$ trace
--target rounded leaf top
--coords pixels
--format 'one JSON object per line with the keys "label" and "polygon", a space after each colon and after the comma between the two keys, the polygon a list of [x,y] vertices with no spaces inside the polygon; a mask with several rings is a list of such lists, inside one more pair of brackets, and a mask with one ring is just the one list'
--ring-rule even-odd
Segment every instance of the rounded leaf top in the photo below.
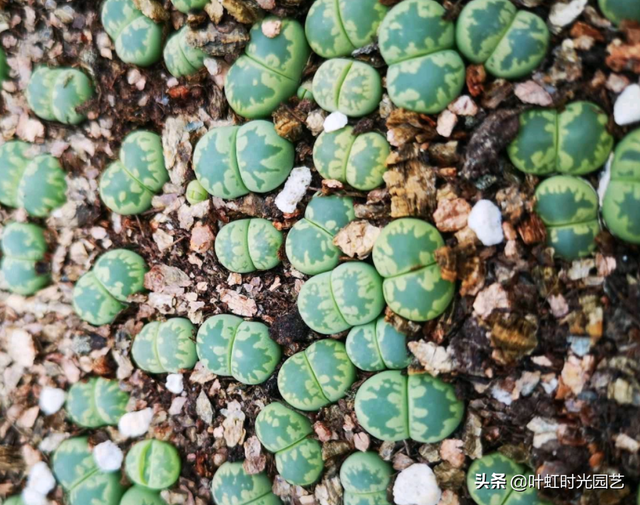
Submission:
{"label": "rounded leaf top", "polygon": [[136,336],[132,348],[132,356],[137,365],[143,370],[152,373],[176,373],[184,369],[192,369],[197,361],[196,346],[194,340],[195,328],[187,318],[173,318],[163,322],[152,322],[145,325],[140,333]]}
{"label": "rounded leaf top", "polygon": [[402,369],[407,367],[411,360],[407,348],[405,335],[396,330],[394,326],[386,322],[383,315],[373,322],[352,328],[346,339],[346,348],[349,358],[357,368],[367,371],[380,371],[386,369]]}
{"label": "rounded leaf top", "polygon": [[125,470],[128,477],[134,484],[153,490],[161,490],[169,488],[178,480],[181,470],[181,463],[179,454],[176,448],[171,444],[154,439],[137,442],[127,454],[125,461]]}
{"label": "rounded leaf top", "polygon": [[253,218],[234,221],[221,228],[215,240],[215,249],[218,259],[223,266],[232,272],[247,273],[259,270],[268,270],[280,264],[279,252],[283,241],[282,233],[274,227],[272,223],[265,219]]}
{"label": "rounded leaf top", "polygon": [[50,276],[47,270],[42,268],[39,264],[45,257],[47,246],[44,236],[44,230],[36,225],[25,223],[10,223],[3,230],[0,245],[2,256],[0,263],[0,270],[5,283],[11,292],[27,296],[35,293],[47,285],[50,281]]}
{"label": "rounded leaf top", "polygon": [[186,25],[168,39],[164,49],[164,60],[168,70],[175,77],[180,77],[195,74],[203,67],[204,60],[207,56],[203,50],[189,43],[188,34],[192,30]]}
{"label": "rounded leaf top", "polygon": [[88,381],[75,383],[69,391],[66,403],[66,410],[71,420],[78,425],[88,428],[96,428],[108,425],[116,425],[126,412],[126,407],[129,400],[129,395],[120,389],[118,381],[101,378],[93,378]]}
{"label": "rounded leaf top", "polygon": [[198,180],[192,180],[187,186],[185,194],[187,202],[191,205],[195,205],[204,201],[208,199],[209,195],[207,192]]}
{"label": "rounded leaf top", "polygon": [[637,2],[626,0],[598,0],[599,6],[604,15],[611,21],[619,25],[623,20],[640,21],[640,6]]}
{"label": "rounded leaf top", "polygon": [[377,505],[391,505],[387,498],[387,489],[390,483],[393,472],[391,465],[380,458],[379,454],[372,452],[356,452],[348,457],[343,463],[340,469],[340,480],[344,488],[344,505],[356,505],[364,502]]}
{"label": "rounded leaf top", "polygon": [[161,497],[159,493],[140,486],[134,486],[129,488],[122,498],[120,505],[168,505]]}
{"label": "rounded leaf top", "polygon": [[258,474],[250,475],[244,470],[242,462],[231,463],[226,461],[217,471],[212,481],[211,485],[214,502],[218,505],[282,505],[281,500],[271,492],[272,483],[264,472]]}
{"label": "rounded leaf top", "polygon": [[177,10],[184,13],[188,13],[189,11],[193,11],[203,9],[209,2],[209,0],[171,0],[171,2]]}

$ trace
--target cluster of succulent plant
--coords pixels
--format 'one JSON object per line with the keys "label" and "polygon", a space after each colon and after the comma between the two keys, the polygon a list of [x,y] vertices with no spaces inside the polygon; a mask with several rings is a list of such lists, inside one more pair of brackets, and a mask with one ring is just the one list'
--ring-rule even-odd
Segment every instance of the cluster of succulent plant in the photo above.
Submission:
{"label": "cluster of succulent plant", "polygon": [[93,84],[83,71],[72,68],[60,68],[50,69],[41,65],[32,74],[26,92],[27,100],[32,111],[40,118],[51,121],[56,121],[66,124],[75,125],[85,120],[87,115],[76,110],[88,101],[94,94]]}
{"label": "cluster of succulent plant", "polygon": [[126,412],[126,407],[129,400],[129,395],[120,389],[118,381],[96,377],[84,382],[75,383],[69,390],[66,402],[66,410],[69,417],[74,423],[86,428],[96,428],[109,425],[117,425],[120,419]]}
{"label": "cluster of succulent plant", "polygon": [[263,472],[256,474],[251,474],[247,473],[243,466],[242,462],[227,462],[219,467],[212,480],[211,487],[215,505],[282,505],[281,501],[272,491],[272,484],[267,475]]}
{"label": "cluster of succulent plant", "polygon": [[334,179],[348,184],[354,188],[364,191],[375,189],[383,183],[383,176],[386,169],[386,160],[390,153],[390,147],[385,137],[379,133],[371,132],[359,135],[354,135],[351,125],[334,132],[323,132],[316,140],[313,151],[314,166],[324,179]]}
{"label": "cluster of succulent plant", "polygon": [[288,483],[298,486],[304,486],[312,484],[318,480],[324,468],[321,444],[308,436],[314,432],[311,424],[307,418],[280,403],[274,402],[265,407],[257,416],[255,424],[256,434],[264,447],[271,452],[275,453],[278,472]]}
{"label": "cluster of succulent plant", "polygon": [[162,54],[163,31],[162,26],[156,23],[142,13],[133,0],[106,0],[102,7],[101,18],[104,29],[114,42],[116,53],[122,61],[144,67],[149,66],[157,62]]}
{"label": "cluster of succulent plant", "polygon": [[194,341],[195,328],[187,318],[173,318],[163,322],[153,322],[147,323],[135,338],[132,348],[132,356],[138,367],[145,371],[153,374],[168,373],[177,373],[185,369],[192,369],[197,361],[196,345]]}
{"label": "cluster of succulent plant", "polygon": [[388,370],[377,374],[367,380],[358,390],[355,401],[355,409],[358,421],[369,434],[383,441],[398,441],[410,438],[418,442],[429,443],[437,442],[449,436],[460,425],[464,412],[464,403],[458,400],[452,386],[427,374],[411,375],[407,376],[396,370]]}
{"label": "cluster of succulent plant", "polygon": [[297,221],[288,233],[285,246],[287,257],[294,268],[308,275],[314,275],[330,271],[339,264],[340,250],[332,243],[336,233],[355,218],[353,200],[348,197],[315,195],[306,207],[304,218]]}
{"label": "cluster of succulent plant", "polygon": [[411,362],[406,343],[406,335],[401,333],[382,316],[376,320],[367,324],[355,327],[350,330],[346,340],[346,350],[349,358],[356,367],[365,371],[380,371],[386,369],[402,369],[407,367]]}
{"label": "cluster of succulent plant", "polygon": [[393,470],[390,464],[386,462],[375,452],[356,452],[348,457],[343,463],[340,469],[340,480],[344,490],[344,505],[392,505],[387,498],[387,489],[391,481]]}
{"label": "cluster of succulent plant", "polygon": [[154,439],[148,439],[136,443],[127,453],[125,461],[125,471],[128,478],[136,485],[146,489],[157,491],[169,488],[178,480],[181,470],[181,461],[178,451],[172,444]]}
{"label": "cluster of succulent plant", "polygon": [[167,505],[166,501],[162,499],[158,492],[139,486],[133,486],[126,491],[122,498],[120,505]]}
{"label": "cluster of succulent plant", "polygon": [[295,408],[306,411],[318,410],[323,407],[344,397],[356,378],[356,370],[348,357],[343,343],[332,339],[325,339],[315,342],[303,351],[295,354],[285,361],[278,374],[278,388],[284,400]]}
{"label": "cluster of succulent plant", "polygon": [[186,13],[203,9],[209,2],[211,0],[171,0],[171,2],[175,8],[181,12]]}
{"label": "cluster of succulent plant", "polygon": [[299,294],[297,303],[300,314],[305,323],[313,330],[322,334],[332,334],[342,332],[354,326],[365,324],[375,320],[380,314],[384,308],[384,300],[382,290],[382,278],[371,265],[361,262],[351,262],[339,266],[331,271],[314,276],[304,284]]}
{"label": "cluster of succulent plant", "polygon": [[247,273],[259,270],[268,270],[280,264],[279,251],[283,242],[283,237],[281,232],[275,228],[271,222],[265,219],[256,218],[233,221],[221,228],[215,240],[215,251],[218,259],[223,266],[232,272]]}
{"label": "cluster of succulent plant", "polygon": [[[250,33],[250,41],[243,55],[230,68],[226,78],[225,91],[228,102],[234,111],[241,116],[252,119],[269,116],[281,103],[295,94],[297,90],[310,53],[303,27],[297,21],[290,19],[281,19],[269,16],[253,26]],[[271,37],[269,24],[281,23],[279,33]]]}
{"label": "cluster of succulent plant", "polygon": [[612,149],[614,140],[607,130],[608,116],[602,109],[593,103],[580,101],[569,104],[562,112],[546,109],[533,109],[520,114],[520,129],[518,135],[508,148],[508,154],[513,164],[522,172],[538,175],[548,175],[557,172],[570,175],[584,175],[599,169],[606,161]]}
{"label": "cluster of succulent plant", "polygon": [[42,266],[47,249],[47,245],[44,235],[44,230],[37,225],[25,223],[10,223],[4,228],[0,245],[2,256],[0,264],[0,270],[5,283],[10,291],[22,295],[32,295],[50,283],[49,269]]}
{"label": "cluster of succulent plant", "polygon": [[153,196],[161,191],[162,187],[169,179],[165,164],[161,137],[153,132],[140,130],[130,133],[124,140],[120,149],[119,160],[112,163],[102,174],[99,185],[100,196],[105,205],[114,212],[124,215],[129,215],[142,213],[150,208]]}
{"label": "cluster of succulent plant", "polygon": [[220,376],[232,376],[241,383],[253,385],[263,383],[271,376],[280,360],[281,354],[280,346],[270,338],[268,327],[260,322],[250,322],[233,315],[217,315],[208,318],[198,331],[196,345],[198,357],[207,369]]}
{"label": "cluster of succulent plant", "polygon": [[607,18],[616,24],[620,24],[623,20],[640,21],[640,6],[637,2],[626,0],[598,0],[599,6],[602,11]]}
{"label": "cluster of succulent plant", "polygon": [[73,305],[76,312],[82,319],[95,326],[112,323],[120,312],[126,307],[127,297],[144,290],[144,277],[147,270],[147,266],[143,258],[130,250],[122,249],[116,249],[103,254],[96,262],[92,270],[82,276],[76,283],[73,293]]}
{"label": "cluster of succulent plant", "polygon": [[204,60],[207,56],[205,52],[201,49],[188,43],[188,35],[191,29],[186,25],[168,39],[164,49],[164,60],[168,70],[175,77],[180,77],[194,74],[202,68],[204,64]]}
{"label": "cluster of succulent plant", "polygon": [[193,155],[193,168],[199,182],[209,194],[224,199],[234,199],[252,192],[263,193],[271,191],[281,185],[287,178],[293,167],[294,161],[294,146],[288,141],[278,135],[272,122],[259,120],[249,122],[241,126],[220,127],[211,130],[198,141]]}

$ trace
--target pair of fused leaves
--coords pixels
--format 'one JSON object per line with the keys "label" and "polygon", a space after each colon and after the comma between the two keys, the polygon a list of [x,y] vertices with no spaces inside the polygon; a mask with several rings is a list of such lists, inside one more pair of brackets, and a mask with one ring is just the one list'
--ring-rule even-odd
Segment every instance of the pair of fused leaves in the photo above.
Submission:
{"label": "pair of fused leaves", "polygon": [[4,282],[10,291],[25,296],[34,294],[50,283],[50,276],[48,268],[44,267],[42,263],[45,257],[47,246],[43,229],[35,225],[27,223],[11,223],[4,228],[0,245],[2,252],[2,258],[0,264],[0,269]]}

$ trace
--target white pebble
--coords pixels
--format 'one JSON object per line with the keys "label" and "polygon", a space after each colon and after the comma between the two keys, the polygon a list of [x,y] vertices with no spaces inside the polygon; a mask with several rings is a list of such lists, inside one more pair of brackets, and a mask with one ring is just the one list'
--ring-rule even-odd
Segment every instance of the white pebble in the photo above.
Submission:
{"label": "white pebble", "polygon": [[182,393],[184,389],[183,378],[182,374],[169,374],[166,379],[166,388],[172,393],[178,395]]}
{"label": "white pebble", "polygon": [[153,411],[150,407],[140,411],[128,413],[122,416],[118,424],[118,429],[123,436],[129,438],[135,438],[144,435],[149,429],[153,415]]}
{"label": "white pebble", "polygon": [[291,172],[282,191],[277,196],[275,200],[275,204],[280,211],[286,214],[293,213],[296,209],[297,205],[305,195],[312,179],[311,170],[307,167],[296,167]]}
{"label": "white pebble", "polygon": [[348,121],[348,117],[344,114],[340,112],[333,112],[326,117],[323,125],[324,131],[328,133],[336,131],[341,129],[347,125]]}
{"label": "white pebble", "polygon": [[549,16],[549,20],[552,29],[555,33],[559,33],[563,27],[567,26],[575,21],[583,12],[589,0],[573,0],[568,3],[562,3],[558,2],[553,5]]}
{"label": "white pebble", "polygon": [[120,469],[123,461],[123,454],[120,448],[116,444],[111,441],[106,441],[99,444],[93,449],[93,457],[99,469],[105,472],[113,472]]}
{"label": "white pebble", "polygon": [[499,244],[503,242],[504,238],[502,227],[502,217],[499,208],[492,202],[488,200],[480,200],[474,206],[468,218],[468,225],[475,233],[480,241],[486,246],[491,246]]}
{"label": "white pebble", "polygon": [[41,411],[46,415],[51,415],[56,413],[61,409],[65,402],[66,394],[64,390],[58,388],[44,387],[41,392],[39,400],[39,406]]}
{"label": "white pebble", "polygon": [[434,473],[427,464],[413,464],[401,472],[398,476],[394,485],[393,490],[394,500],[397,505],[437,505],[441,498],[442,492],[439,487]]}
{"label": "white pebble", "polygon": [[25,488],[21,495],[22,500],[25,505],[49,505],[49,501],[47,500],[46,496],[33,489]]}
{"label": "white pebble", "polygon": [[51,471],[46,463],[41,461],[35,464],[31,469],[29,473],[26,488],[30,490],[45,496],[56,487],[56,481]]}
{"label": "white pebble", "polygon": [[633,84],[625,88],[616,101],[614,108],[614,116],[615,122],[619,125],[628,125],[640,121],[640,85],[636,84]]}
{"label": "white pebble", "polygon": [[604,205],[603,204],[605,195],[611,180],[611,169],[614,158],[614,154],[612,153],[609,158],[599,178],[599,182],[597,191],[599,199],[600,206]]}

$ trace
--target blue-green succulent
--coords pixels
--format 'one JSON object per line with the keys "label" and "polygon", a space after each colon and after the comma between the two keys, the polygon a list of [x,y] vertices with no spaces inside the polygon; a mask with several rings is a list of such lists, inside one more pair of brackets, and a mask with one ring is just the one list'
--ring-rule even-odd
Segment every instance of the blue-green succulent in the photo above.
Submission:
{"label": "blue-green succulent", "polygon": [[47,247],[43,229],[35,225],[26,223],[10,223],[4,228],[0,245],[2,256],[0,264],[0,270],[5,283],[10,291],[25,296],[32,295],[49,284],[51,279],[48,269],[40,267],[45,258]]}
{"label": "blue-green succulent", "polygon": [[177,10],[184,13],[188,13],[190,11],[195,11],[203,9],[211,0],[171,0],[171,2]]}
{"label": "blue-green succulent", "polygon": [[387,489],[390,484],[393,472],[391,465],[380,458],[379,454],[372,452],[356,452],[348,457],[343,463],[340,469],[340,480],[344,489],[344,505],[392,505],[387,496]]}
{"label": "blue-green succulent", "polygon": [[209,198],[209,194],[200,183],[197,179],[191,181],[187,186],[185,194],[187,202],[191,205],[195,205],[204,201]]}
{"label": "blue-green succulent", "polygon": [[349,358],[353,364],[361,370],[370,371],[380,371],[386,369],[402,369],[407,367],[411,361],[407,348],[406,336],[385,320],[383,315],[376,320],[370,323],[352,328],[349,333],[346,340],[346,350]]}
{"label": "blue-green succulent", "polygon": [[176,448],[169,443],[154,439],[149,439],[136,443],[127,453],[125,461],[125,470],[128,477],[135,485],[157,491],[169,488],[178,480],[181,470],[181,463],[180,456]]}
{"label": "blue-green succulent", "polygon": [[282,505],[281,501],[272,491],[272,483],[264,472],[256,474],[248,474],[244,468],[242,462],[227,462],[219,467],[212,481],[211,486],[214,501],[216,505]]}
{"label": "blue-green succulent", "polygon": [[158,492],[139,486],[134,486],[129,488],[122,498],[120,505],[167,505],[166,501],[162,499]]}
{"label": "blue-green succulent", "polygon": [[168,39],[164,49],[164,58],[165,64],[170,73],[175,77],[179,77],[191,75],[197,73],[204,65],[204,60],[207,56],[203,50],[189,43],[188,36],[190,32],[190,28],[186,25]]}
{"label": "blue-green succulent", "polygon": [[69,390],[66,402],[66,410],[69,417],[74,423],[86,428],[96,428],[109,425],[117,425],[120,419],[126,412],[126,407],[129,400],[129,395],[120,389],[118,381],[97,377],[84,382],[75,383]]}
{"label": "blue-green succulent", "polygon": [[132,356],[138,367],[147,372],[155,374],[166,373],[176,373],[186,369],[192,369],[197,361],[196,345],[194,338],[196,329],[187,318],[173,318],[163,322],[151,322],[145,325],[134,341],[132,348]]}
{"label": "blue-green succulent", "polygon": [[271,222],[265,219],[256,218],[233,221],[221,228],[215,240],[215,249],[217,257],[221,264],[230,271],[240,273],[247,273],[259,270],[264,271],[275,267],[280,263],[279,252],[283,242],[283,237],[281,232],[275,228]]}
{"label": "blue-green succulent", "polygon": [[619,24],[624,20],[635,21],[640,22],[640,5],[637,1],[631,0],[598,0],[599,6],[604,15],[615,24]]}

